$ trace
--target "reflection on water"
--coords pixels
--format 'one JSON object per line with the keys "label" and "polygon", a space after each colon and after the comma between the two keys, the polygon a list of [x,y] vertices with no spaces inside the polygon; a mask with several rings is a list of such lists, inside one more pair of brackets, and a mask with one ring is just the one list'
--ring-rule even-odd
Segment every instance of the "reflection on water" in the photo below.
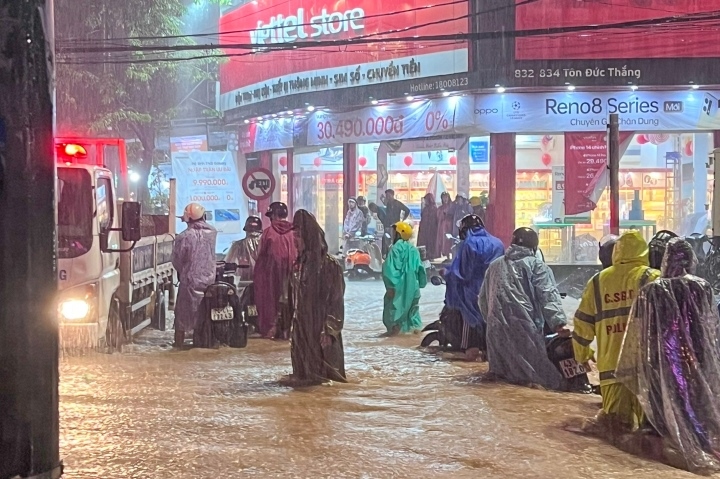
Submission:
{"label": "reflection on water", "polygon": [[[628,455],[598,441],[564,431],[558,426],[569,417],[592,414],[600,406],[598,397],[551,393],[477,381],[482,365],[443,361],[415,349],[420,337],[380,338],[382,285],[378,282],[348,284],[345,339],[346,365],[351,383],[295,390],[280,386],[276,381],[291,370],[287,344],[254,339],[246,350],[194,350],[174,353],[165,347],[172,333],[148,332],[124,354],[64,358],[61,367],[61,443],[67,478],[238,478],[242,477],[327,478],[452,477],[521,478],[679,478],[696,476]],[[427,287],[421,304],[425,323],[437,317],[441,307],[443,288]]]}

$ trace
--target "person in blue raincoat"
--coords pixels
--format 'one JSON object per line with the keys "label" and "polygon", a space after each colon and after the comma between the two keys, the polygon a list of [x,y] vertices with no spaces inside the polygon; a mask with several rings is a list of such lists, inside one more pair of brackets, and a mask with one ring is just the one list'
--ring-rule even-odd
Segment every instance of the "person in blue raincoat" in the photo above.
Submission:
{"label": "person in blue raincoat", "polygon": [[564,386],[562,375],[548,357],[545,341],[545,328],[566,337],[570,335],[559,292],[552,271],[536,254],[539,243],[538,234],[530,228],[519,228],[513,233],[512,242],[504,256],[492,262],[488,269],[481,289],[479,304],[487,325],[487,348],[490,374],[511,383],[523,385],[538,385],[547,389],[562,390]]}
{"label": "person in blue raincoat", "polygon": [[198,310],[206,289],[215,282],[216,266],[215,251],[216,245],[217,231],[205,221],[205,208],[196,203],[191,203],[185,209],[181,220],[187,224],[187,229],[176,236],[173,247],[172,262],[179,279],[179,286],[175,310],[174,326],[175,330],[175,347],[182,347],[184,343],[185,333],[194,329],[198,319]]}
{"label": "person in blue raincoat", "polygon": [[393,236],[393,244],[383,265],[383,278],[386,289],[384,300],[383,321],[389,335],[419,331],[422,326],[419,310],[420,289],[425,287],[427,283],[427,276],[418,249],[408,242],[412,235],[412,227],[409,223],[399,222],[392,226]]}
{"label": "person in blue raincoat", "polygon": [[462,218],[457,225],[462,242],[452,263],[445,273],[446,290],[445,305],[449,308],[459,311],[463,320],[463,328],[460,349],[465,351],[466,359],[472,361],[476,360],[482,351],[486,351],[485,338],[485,323],[478,304],[478,299],[486,270],[492,261],[503,255],[504,247],[501,241],[487,232],[481,218],[473,213]]}

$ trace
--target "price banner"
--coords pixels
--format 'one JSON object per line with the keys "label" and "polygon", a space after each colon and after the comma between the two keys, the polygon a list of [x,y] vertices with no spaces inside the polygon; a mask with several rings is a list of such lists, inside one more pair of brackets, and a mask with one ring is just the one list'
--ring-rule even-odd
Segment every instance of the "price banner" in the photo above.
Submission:
{"label": "price banner", "polygon": [[[241,193],[241,183],[234,158],[231,152],[177,152],[172,155],[173,174],[177,182],[177,207],[176,216],[181,216],[186,205],[190,203],[198,203],[206,209],[206,220],[218,230],[216,252],[223,252],[231,243],[243,236],[242,228],[244,220],[248,216],[246,200]],[[186,227],[178,220],[176,230],[181,233]]]}
{"label": "price banner", "polygon": [[398,104],[368,108],[341,113],[335,112],[316,112],[310,116],[307,125],[307,145],[336,145],[346,143],[362,143],[405,138],[421,138],[454,133],[457,127],[471,125],[473,121],[472,111],[461,102],[459,97],[419,101],[410,101],[405,104]]}

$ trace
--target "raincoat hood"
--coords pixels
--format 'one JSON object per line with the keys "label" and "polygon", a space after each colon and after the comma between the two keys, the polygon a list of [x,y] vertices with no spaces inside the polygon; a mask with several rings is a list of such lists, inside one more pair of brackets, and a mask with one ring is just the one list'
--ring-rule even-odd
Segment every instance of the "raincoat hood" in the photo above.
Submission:
{"label": "raincoat hood", "polygon": [[612,259],[614,265],[636,263],[640,265],[649,265],[648,258],[649,251],[647,242],[638,231],[629,231],[620,236],[614,249]]}
{"label": "raincoat hood", "polygon": [[270,226],[279,234],[282,235],[289,233],[293,230],[293,224],[285,220],[279,220],[275,222]]}
{"label": "raincoat hood", "polygon": [[511,245],[507,250],[505,254],[506,257],[511,260],[518,260],[527,257],[536,257],[535,253],[529,248],[524,246],[518,245]]}

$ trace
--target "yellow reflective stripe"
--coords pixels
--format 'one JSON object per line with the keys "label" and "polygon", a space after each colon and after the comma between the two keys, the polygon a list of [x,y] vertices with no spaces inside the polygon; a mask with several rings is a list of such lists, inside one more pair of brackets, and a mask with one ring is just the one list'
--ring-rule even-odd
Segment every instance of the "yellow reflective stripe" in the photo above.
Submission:
{"label": "yellow reflective stripe", "polygon": [[575,333],[574,331],[572,336],[574,340],[580,344],[581,346],[585,347],[589,346],[592,342],[592,340],[589,340],[582,337]]}
{"label": "yellow reflective stripe", "polygon": [[595,316],[584,313],[578,310],[575,314],[575,318],[589,324],[594,326],[596,321],[596,317]]}

